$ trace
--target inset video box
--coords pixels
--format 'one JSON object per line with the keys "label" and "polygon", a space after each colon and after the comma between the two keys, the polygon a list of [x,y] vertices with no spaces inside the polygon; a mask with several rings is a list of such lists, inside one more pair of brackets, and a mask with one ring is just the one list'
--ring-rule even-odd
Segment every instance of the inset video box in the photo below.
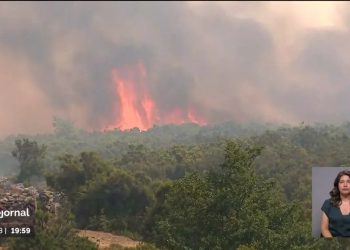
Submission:
{"label": "inset video box", "polygon": [[36,205],[36,199],[37,193],[34,187],[26,188],[21,184],[13,184],[9,185],[0,185],[0,237],[8,236],[12,236],[25,237],[34,236],[35,215]]}

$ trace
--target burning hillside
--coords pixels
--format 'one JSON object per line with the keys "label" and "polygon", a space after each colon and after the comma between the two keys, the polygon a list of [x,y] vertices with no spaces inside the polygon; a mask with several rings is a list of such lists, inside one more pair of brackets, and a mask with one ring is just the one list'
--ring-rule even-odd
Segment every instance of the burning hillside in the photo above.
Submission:
{"label": "burning hillside", "polygon": [[146,130],[152,127],[156,124],[180,124],[188,122],[195,123],[202,125],[206,125],[206,119],[200,115],[193,105],[184,108],[175,106],[169,112],[161,112],[162,107],[155,100],[152,96],[149,88],[147,84],[147,72],[142,62],[137,64],[128,66],[121,68],[114,68],[112,72],[112,78],[114,86],[116,99],[115,105],[115,119],[113,123],[108,125],[106,129],[113,129],[118,128],[122,130],[125,130],[137,127],[141,130]]}

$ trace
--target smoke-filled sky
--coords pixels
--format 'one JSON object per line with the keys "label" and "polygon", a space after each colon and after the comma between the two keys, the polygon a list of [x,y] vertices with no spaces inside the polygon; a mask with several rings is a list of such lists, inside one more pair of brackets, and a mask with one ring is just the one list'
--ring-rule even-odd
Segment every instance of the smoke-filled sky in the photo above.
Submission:
{"label": "smoke-filled sky", "polygon": [[102,129],[114,122],[118,103],[112,76],[113,69],[121,69],[142,63],[146,71],[148,89],[162,114],[177,108],[194,107],[209,123],[231,120],[241,122],[258,121],[296,124],[302,122],[338,122],[350,120],[350,4],[345,2],[136,2],[129,2],[0,2],[0,137],[15,133],[38,133],[52,131],[53,116],[73,121],[79,127],[89,129]]}

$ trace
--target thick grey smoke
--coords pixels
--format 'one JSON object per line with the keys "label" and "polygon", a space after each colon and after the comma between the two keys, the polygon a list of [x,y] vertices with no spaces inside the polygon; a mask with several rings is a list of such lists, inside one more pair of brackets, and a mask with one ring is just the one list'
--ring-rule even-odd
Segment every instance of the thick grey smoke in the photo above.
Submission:
{"label": "thick grey smoke", "polygon": [[[233,3],[229,4],[202,4],[197,6],[186,2],[157,3],[107,2],[100,3],[92,2],[48,2],[16,3],[2,2],[0,6],[0,122],[0,136],[16,133],[36,133],[50,130],[53,116],[70,119],[82,128],[98,129],[115,120],[116,98],[111,78],[112,69],[143,62],[147,70],[148,84],[153,97],[164,114],[175,107],[195,106],[211,123],[225,120],[286,122],[295,123],[302,121],[326,121],[331,122],[349,120],[350,114],[346,109],[350,106],[349,69],[350,40],[349,25],[344,31],[311,29],[298,40],[298,50],[284,51],[285,55],[293,59],[281,67],[274,31],[256,18],[243,18],[238,14],[243,11],[262,13],[267,10],[266,4]],[[345,13],[344,22],[350,18]]]}

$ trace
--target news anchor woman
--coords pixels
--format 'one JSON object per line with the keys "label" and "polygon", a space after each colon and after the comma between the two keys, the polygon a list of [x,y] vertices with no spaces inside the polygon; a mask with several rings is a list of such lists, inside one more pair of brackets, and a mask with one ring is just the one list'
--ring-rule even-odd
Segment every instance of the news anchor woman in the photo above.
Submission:
{"label": "news anchor woman", "polygon": [[350,171],[340,171],[334,181],[334,186],[330,193],[331,198],[324,201],[324,203],[321,209],[322,210],[321,225],[321,232],[322,236],[326,238],[333,237],[350,237]]}

